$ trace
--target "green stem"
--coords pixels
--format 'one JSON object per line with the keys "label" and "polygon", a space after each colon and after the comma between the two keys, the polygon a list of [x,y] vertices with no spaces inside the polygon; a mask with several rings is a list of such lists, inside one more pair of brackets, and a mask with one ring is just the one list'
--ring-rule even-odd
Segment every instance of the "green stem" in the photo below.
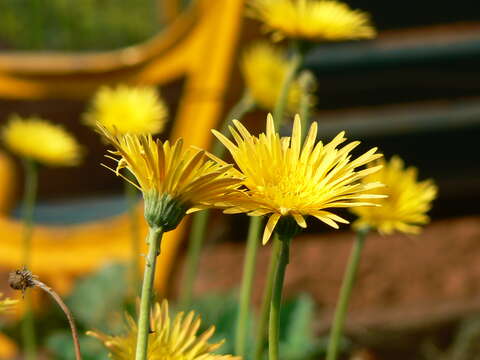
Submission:
{"label": "green stem", "polygon": [[22,250],[23,266],[30,269],[31,257],[31,245],[33,230],[33,219],[38,187],[38,175],[36,165],[32,159],[26,159],[23,161],[25,172],[25,177],[24,194],[22,206],[22,215],[24,226],[22,240]]}
{"label": "green stem", "polygon": [[245,258],[244,262],[242,282],[240,291],[239,310],[237,321],[235,344],[235,354],[244,358],[245,358],[248,319],[250,312],[250,306],[255,269],[259,239],[263,222],[262,217],[255,216],[250,219]]}
{"label": "green stem", "polygon": [[281,242],[276,241],[277,234],[275,232],[274,237],[273,246],[268,268],[265,288],[260,311],[260,317],[257,328],[254,349],[254,360],[261,360],[263,356],[265,342],[266,340],[267,328],[269,320],[270,305],[277,264],[277,257],[273,255],[280,251]]}
{"label": "green stem", "polygon": [[36,347],[37,349],[35,329],[34,318],[31,294],[26,293],[25,296],[25,313],[21,325],[21,332],[24,350],[26,360],[33,360],[37,359],[37,354]]}
{"label": "green stem", "polygon": [[349,303],[351,292],[354,285],[362,250],[366,237],[368,233],[368,229],[359,229],[357,233],[355,242],[349,258],[347,268],[343,279],[338,301],[335,311],[332,328],[331,330],[326,359],[329,360],[336,360],[338,353],[340,340],[342,334]]}
{"label": "green stem", "polygon": [[273,284],[272,295],[270,304],[269,325],[269,332],[268,336],[269,340],[269,360],[279,360],[279,341],[280,319],[280,312],[284,279],[287,266],[289,262],[289,256],[291,237],[282,237],[278,236],[274,241],[281,242],[280,246],[276,247],[277,251],[274,255],[277,259],[276,260],[277,264],[275,274],[275,279]]}
{"label": "green stem", "polygon": [[285,108],[286,108],[288,100],[288,96],[291,85],[295,78],[297,72],[301,65],[303,61],[303,57],[299,49],[298,44],[294,41],[292,44],[292,50],[293,52],[289,68],[288,68],[282,83],[280,91],[273,113],[273,117],[275,124],[275,128],[278,132],[283,124]]}
{"label": "green stem", "polygon": [[[228,138],[230,138],[229,126],[231,125],[231,121],[235,119],[240,120],[249,112],[252,111],[255,106],[255,103],[252,97],[248,91],[245,91],[240,100],[233,106],[224,119],[219,129],[220,133]],[[222,158],[225,152],[225,147],[219,140],[215,140],[212,150],[212,154],[220,158]]]}
{"label": "green stem", "polygon": [[152,303],[155,272],[157,258],[160,253],[160,247],[163,234],[163,230],[160,226],[156,228],[150,227],[147,237],[148,253],[145,262],[145,266],[139,313],[138,326],[138,330],[135,360],[147,360],[148,340],[150,332],[150,312]]}
{"label": "green stem", "polygon": [[303,142],[307,133],[307,129],[310,121],[311,110],[312,106],[312,94],[314,90],[315,84],[315,79],[312,73],[307,70],[301,72],[299,78],[299,82],[301,89],[301,94],[299,108],[299,112],[301,123],[301,137]]}
{"label": "green stem", "polygon": [[51,288],[42,282],[35,278],[34,277],[33,282],[34,286],[38,287],[49,294],[59,306],[62,310],[66,316],[69,323],[72,335],[74,345],[75,357],[76,360],[82,360],[80,345],[77,327],[76,327],[73,316],[70,310],[59,295]]}
{"label": "green stem", "polygon": [[[193,296],[193,289],[196,276],[202,248],[208,223],[210,212],[206,210],[194,214],[192,224],[192,229],[190,233],[186,262],[185,277],[181,291],[180,298],[180,303],[183,309],[189,309]],[[241,119],[244,115],[252,110],[255,105],[253,99],[250,94],[246,91],[240,99],[229,112],[221,124],[220,131],[225,137],[230,137],[228,127],[232,119]],[[223,158],[225,151],[225,147],[217,140],[214,145],[211,153],[218,157]]]}
{"label": "green stem", "polygon": [[181,308],[185,310],[189,308],[192,301],[194,284],[200,260],[201,250],[204,240],[204,238],[210,214],[209,210],[205,210],[193,215],[192,228],[190,233],[188,251],[187,249],[186,262],[185,277],[183,281],[180,299]]}
{"label": "green stem", "polygon": [[141,275],[140,270],[140,262],[139,258],[140,254],[140,244],[139,221],[139,217],[136,210],[138,201],[137,190],[136,188],[127,182],[124,182],[124,194],[127,204],[129,216],[130,224],[131,250],[131,260],[129,277],[131,289],[131,293],[134,297],[138,296]]}
{"label": "green stem", "polygon": [[[22,260],[24,268],[31,268],[31,253],[33,229],[33,222],[34,212],[37,194],[38,182],[38,174],[36,165],[32,159],[24,159],[23,162],[25,173],[25,181],[24,194],[22,206],[22,216],[24,225],[23,229],[22,244]],[[26,307],[25,315],[22,324],[22,334],[23,344],[25,351],[25,360],[34,360],[37,358],[36,347],[36,340],[31,297],[28,293],[25,301]]]}

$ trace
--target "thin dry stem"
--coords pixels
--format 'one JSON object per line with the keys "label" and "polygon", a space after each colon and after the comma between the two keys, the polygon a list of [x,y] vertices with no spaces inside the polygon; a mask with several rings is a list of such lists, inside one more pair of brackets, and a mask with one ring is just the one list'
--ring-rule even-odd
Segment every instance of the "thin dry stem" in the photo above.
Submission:
{"label": "thin dry stem", "polygon": [[37,276],[33,275],[30,271],[25,268],[11,273],[10,272],[9,281],[10,285],[13,289],[25,292],[29,288],[37,287],[48,293],[60,307],[65,314],[68,320],[71,329],[75,352],[76,360],[82,360],[78,333],[72,313],[57,293],[51,288],[42,282],[38,280]]}
{"label": "thin dry stem", "polygon": [[68,320],[71,329],[74,345],[76,360],[82,360],[80,349],[80,345],[79,341],[78,332],[71,312],[58,294],[54,290],[38,280],[34,279],[33,281],[34,285],[40,288],[49,294],[58,304],[65,314]]}

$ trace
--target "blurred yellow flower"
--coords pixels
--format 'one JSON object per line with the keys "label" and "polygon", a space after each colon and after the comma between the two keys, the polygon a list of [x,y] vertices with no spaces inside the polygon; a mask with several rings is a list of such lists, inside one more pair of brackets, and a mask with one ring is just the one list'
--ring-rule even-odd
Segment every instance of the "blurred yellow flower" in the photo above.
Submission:
{"label": "blurred yellow flower", "polygon": [[122,134],[128,133],[137,134],[155,134],[161,132],[164,128],[168,114],[168,110],[165,104],[154,87],[142,86],[133,87],[124,85],[120,85],[116,87],[102,87],[95,95],[90,106],[89,110],[85,113],[84,118],[87,124],[94,127],[97,122],[113,132],[114,130]]}
{"label": "blurred yellow flower", "polygon": [[17,345],[14,341],[14,340],[8,337],[4,334],[0,332],[0,359],[17,359],[18,357],[19,350]]}
{"label": "blurred yellow flower", "polygon": [[3,295],[4,294],[0,293],[0,314],[1,314],[10,310],[19,302],[16,300],[8,299],[10,298],[1,299]]}
{"label": "blurred yellow flower", "polygon": [[291,138],[282,138],[275,132],[273,119],[270,113],[267,118],[266,132],[254,138],[240,122],[234,120],[235,130],[232,126],[230,130],[237,144],[236,145],[216,130],[212,131],[231,153],[241,172],[246,178],[244,183],[247,191],[235,194],[229,200],[231,206],[224,212],[229,213],[240,213],[245,212],[253,216],[270,215],[263,237],[263,243],[267,242],[281,217],[291,216],[302,229],[307,226],[304,217],[310,215],[337,229],[338,223],[349,223],[346,220],[332,213],[330,209],[372,205],[371,200],[382,196],[365,192],[383,186],[378,182],[368,182],[361,184],[359,180],[379,170],[380,165],[362,170],[355,169],[383,156],[374,148],[353,160],[350,153],[359,143],[358,141],[350,143],[341,148],[336,148],[345,141],[344,132],[339,133],[331,142],[325,145],[321,142],[316,143],[317,133],[317,123],[313,122],[302,148],[300,117],[296,115]]}
{"label": "blurred yellow flower", "polygon": [[[240,358],[229,355],[221,355],[212,353],[223,345],[223,341],[212,344],[208,342],[215,330],[213,326],[204,332],[197,335],[202,320],[191,311],[186,316],[183,312],[176,315],[172,322],[169,312],[168,303],[165,299],[161,305],[157,303],[154,307],[151,313],[151,331],[148,342],[149,344],[147,358],[153,360],[239,360]],[[111,336],[95,331],[90,331],[86,334],[97,338],[103,342],[110,352],[110,357],[114,360],[129,360],[134,359],[135,355],[137,332],[137,326],[135,322],[131,317],[127,315],[128,333],[124,336]]]}
{"label": "blurred yellow flower", "polygon": [[300,38],[315,41],[339,41],[344,40],[367,39],[375,37],[377,32],[371,23],[369,15],[362,11],[350,9],[347,4],[334,0],[249,0],[248,5],[248,14],[264,23],[265,29],[273,33],[274,40],[280,40],[285,37],[294,38]]}
{"label": "blurred yellow flower", "polygon": [[360,218],[354,223],[354,227],[358,228],[368,226],[376,229],[381,233],[390,234],[396,231],[407,233],[417,233],[421,230],[421,226],[429,222],[429,218],[425,213],[431,209],[431,202],[436,198],[437,192],[437,188],[431,179],[420,182],[417,181],[417,169],[413,167],[404,168],[404,162],[398,157],[394,155],[388,163],[383,159],[369,166],[375,166],[379,165],[383,166],[381,170],[366,177],[362,181],[366,182],[377,181],[384,183],[386,186],[380,191],[388,197],[374,201],[382,207],[372,208],[361,207],[350,209]]}
{"label": "blurred yellow flower", "polygon": [[[111,155],[120,156],[120,159],[110,157],[119,163],[114,171],[142,191],[145,201],[145,216],[150,225],[161,225],[164,231],[173,230],[185,214],[210,207],[220,206],[226,196],[235,191],[241,184],[242,178],[235,176],[232,171],[232,165],[218,163],[207,158],[203,150],[191,147],[185,149],[181,138],[172,145],[167,141],[163,143],[159,140],[154,140],[151,134],[145,135],[114,135],[107,129],[99,125],[100,131],[111,144],[115,147],[117,151],[110,151]],[[133,183],[119,172],[125,167],[136,178],[138,185]]]}
{"label": "blurred yellow flower", "polygon": [[81,148],[73,136],[66,131],[62,126],[53,124],[43,119],[34,117],[27,118],[23,118],[13,115],[7,124],[2,130],[2,138],[4,143],[9,150],[21,157],[33,160],[45,165],[56,166],[73,166],[79,164],[82,157],[82,152]]}
{"label": "blurred yellow flower", "polygon": [[[253,45],[246,50],[242,56],[240,65],[246,85],[256,104],[260,107],[267,110],[273,110],[281,90],[282,84],[290,66],[290,62],[287,58],[285,53],[279,48],[273,46],[266,42],[260,42]],[[290,86],[286,108],[288,112],[293,113],[298,112],[302,89],[297,79]]]}

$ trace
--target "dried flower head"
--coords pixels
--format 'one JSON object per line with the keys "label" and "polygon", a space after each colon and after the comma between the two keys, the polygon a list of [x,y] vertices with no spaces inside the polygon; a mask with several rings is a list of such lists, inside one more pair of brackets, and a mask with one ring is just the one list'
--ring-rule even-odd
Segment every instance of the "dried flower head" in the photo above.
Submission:
{"label": "dried flower head", "polygon": [[[258,42],[247,48],[242,57],[240,65],[247,86],[256,104],[260,107],[267,110],[273,110],[280,92],[285,77],[290,66],[291,60],[288,60],[285,53],[279,48],[273,46],[266,42]],[[287,111],[291,113],[298,111],[302,90],[298,80],[294,80],[290,87],[287,100]]]}
{"label": "dried flower head", "polygon": [[248,15],[262,21],[266,30],[272,32],[274,40],[280,40],[285,37],[305,39],[313,41],[335,41],[344,40],[367,39],[375,37],[376,32],[370,21],[369,15],[362,11],[350,9],[347,4],[334,0],[249,0],[248,5]]}
{"label": "dried flower head", "polygon": [[302,148],[301,139],[301,124],[299,116],[295,116],[292,137],[282,138],[275,131],[272,115],[268,115],[267,120],[266,133],[262,133],[258,137],[252,136],[240,122],[234,120],[235,128],[229,127],[236,144],[213,129],[214,134],[226,147],[232,155],[240,171],[245,177],[246,191],[232,195],[229,201],[231,205],[225,213],[246,213],[253,216],[270,215],[263,237],[263,243],[267,242],[281,217],[292,217],[300,227],[306,228],[305,216],[313,216],[334,228],[338,228],[337,222],[348,223],[348,221],[333,213],[332,209],[339,208],[373,205],[371,200],[384,196],[368,193],[369,191],[384,186],[379,182],[358,182],[364,177],[379,170],[380,166],[359,170],[357,169],[381,157],[374,148],[354,160],[350,153],[359,143],[358,141],[349,143],[341,148],[338,146],[345,141],[344,132],[339,133],[329,144],[316,143],[317,133],[317,123],[313,122]]}
{"label": "dried flower head", "polygon": [[31,159],[44,165],[57,166],[71,166],[78,165],[82,157],[82,153],[81,148],[73,136],[68,133],[62,126],[53,124],[43,119],[34,117],[28,118],[23,118],[13,115],[7,124],[3,129],[1,135],[4,143],[9,150],[21,157]]}
{"label": "dried flower head", "polygon": [[164,128],[168,114],[168,110],[165,104],[154,87],[144,86],[132,86],[120,85],[116,87],[102,87],[95,95],[90,106],[89,110],[85,113],[84,118],[87,124],[93,127],[98,123],[107,128],[110,132],[116,131],[122,134],[130,133],[135,134],[153,134],[160,133]]}
{"label": "dried flower head", "polygon": [[[99,125],[100,131],[111,144],[115,147],[117,151],[110,151],[111,154],[121,158],[110,157],[119,163],[115,169],[110,169],[142,191],[145,201],[145,217],[151,226],[162,226],[164,232],[174,229],[185,214],[210,207],[221,206],[226,196],[237,190],[243,180],[231,171],[232,165],[218,163],[207,158],[202,150],[191,147],[185,149],[181,138],[172,145],[167,141],[163,143],[159,140],[155,141],[151,135],[114,135],[107,129]],[[138,183],[138,186],[120,173],[124,168],[134,175]]]}
{"label": "dried flower head", "polygon": [[[223,343],[223,341],[218,343],[208,343],[215,330],[213,326],[203,333],[197,335],[201,322],[200,318],[191,312],[186,315],[183,312],[176,315],[172,322],[169,312],[168,303],[165,299],[161,305],[157,303],[154,307],[151,313],[151,327],[152,331],[149,336],[148,344],[149,342],[147,358],[151,360],[237,360],[241,358],[225,355],[213,354]],[[127,315],[128,332],[123,336],[111,336],[95,331],[90,331],[86,334],[97,338],[103,342],[110,352],[109,356],[114,360],[130,360],[135,357],[136,341],[138,329],[136,323],[131,317]]]}
{"label": "dried flower head", "polygon": [[432,201],[436,198],[437,192],[437,188],[431,179],[419,182],[417,179],[417,169],[413,167],[404,168],[404,163],[398,156],[394,156],[388,163],[383,158],[370,166],[382,165],[382,169],[365,177],[362,181],[379,181],[387,185],[380,191],[388,197],[374,201],[382,206],[378,208],[364,207],[360,207],[351,209],[359,218],[354,224],[355,228],[366,227],[364,226],[375,228],[381,233],[390,234],[396,231],[407,233],[419,233],[422,225],[429,223],[429,217],[425,214],[430,210]]}
{"label": "dried flower head", "polygon": [[10,287],[15,290],[20,290],[24,293],[27,289],[35,286],[35,282],[36,276],[34,275],[28,270],[24,268],[20,270],[16,270],[10,273],[8,280]]}

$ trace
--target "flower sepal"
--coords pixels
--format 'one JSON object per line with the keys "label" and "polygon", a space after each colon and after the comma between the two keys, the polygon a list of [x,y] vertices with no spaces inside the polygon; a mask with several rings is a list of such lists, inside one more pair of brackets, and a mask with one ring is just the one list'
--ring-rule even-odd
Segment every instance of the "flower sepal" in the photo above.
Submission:
{"label": "flower sepal", "polygon": [[354,226],[354,228],[358,234],[364,237],[372,230],[371,226],[367,224],[359,224],[358,226]]}
{"label": "flower sepal", "polygon": [[301,229],[298,225],[297,223],[292,216],[282,216],[279,220],[277,226],[275,230],[282,241],[285,239],[291,239],[299,233]]}
{"label": "flower sepal", "polygon": [[161,227],[164,233],[175,229],[184,217],[188,208],[187,205],[165,193],[161,194],[156,191],[149,191],[144,193],[145,212],[145,218],[150,227]]}

